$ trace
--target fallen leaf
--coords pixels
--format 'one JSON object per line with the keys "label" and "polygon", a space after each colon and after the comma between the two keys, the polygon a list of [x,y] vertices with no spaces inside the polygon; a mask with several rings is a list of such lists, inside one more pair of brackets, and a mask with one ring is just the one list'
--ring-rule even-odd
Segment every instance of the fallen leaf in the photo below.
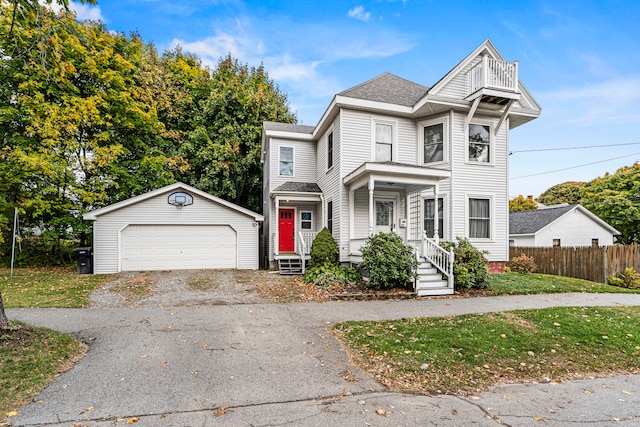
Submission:
{"label": "fallen leaf", "polygon": [[229,406],[227,405],[223,405],[225,406],[219,407],[215,410],[213,415],[214,417],[218,417],[222,416],[226,414],[229,408]]}
{"label": "fallen leaf", "polygon": [[500,337],[502,339],[506,339],[507,338],[506,334],[501,334]]}
{"label": "fallen leaf", "polygon": [[139,417],[130,417],[126,422],[126,424],[130,425],[136,423],[138,420],[139,422]]}
{"label": "fallen leaf", "polygon": [[167,363],[167,361],[165,360],[158,362],[162,365],[166,365]]}
{"label": "fallen leaf", "polygon": [[379,415],[383,416],[387,414],[387,412],[383,409],[378,409],[377,408],[376,413]]}
{"label": "fallen leaf", "polygon": [[145,359],[149,357],[148,355],[144,355],[140,356],[141,359]]}
{"label": "fallen leaf", "polygon": [[631,395],[632,393],[628,391],[624,390],[622,390],[620,391],[624,394]]}
{"label": "fallen leaf", "polygon": [[13,417],[18,415],[18,412],[16,411],[11,411],[6,413],[6,417]]}
{"label": "fallen leaf", "polygon": [[207,349],[209,347],[208,344],[203,344],[202,347],[203,349]]}
{"label": "fallen leaf", "polygon": [[534,417],[534,420],[538,421],[542,421],[544,419],[541,417]]}

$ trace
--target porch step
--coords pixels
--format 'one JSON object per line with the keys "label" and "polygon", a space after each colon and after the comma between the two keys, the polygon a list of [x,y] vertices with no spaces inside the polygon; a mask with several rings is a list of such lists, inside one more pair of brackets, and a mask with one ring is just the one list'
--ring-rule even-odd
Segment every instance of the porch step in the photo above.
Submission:
{"label": "porch step", "polygon": [[299,257],[288,257],[284,258],[279,258],[278,261],[279,273],[283,275],[303,274],[303,260]]}
{"label": "porch step", "polygon": [[453,288],[448,287],[448,283],[445,277],[444,280],[442,273],[435,268],[430,262],[421,262],[417,268],[418,277],[415,282],[415,289],[418,296],[452,295],[454,292]]}

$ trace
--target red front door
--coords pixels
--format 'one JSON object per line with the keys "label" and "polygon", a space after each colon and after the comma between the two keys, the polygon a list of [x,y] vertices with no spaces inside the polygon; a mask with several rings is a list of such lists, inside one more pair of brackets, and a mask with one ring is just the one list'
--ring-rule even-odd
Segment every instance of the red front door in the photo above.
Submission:
{"label": "red front door", "polygon": [[279,212],[278,233],[279,239],[279,252],[295,252],[294,225],[294,209],[280,209]]}

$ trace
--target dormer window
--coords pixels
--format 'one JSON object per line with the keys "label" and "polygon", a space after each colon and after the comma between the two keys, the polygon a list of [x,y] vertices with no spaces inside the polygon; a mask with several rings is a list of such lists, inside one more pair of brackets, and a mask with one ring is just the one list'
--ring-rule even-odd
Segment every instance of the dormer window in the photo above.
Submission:
{"label": "dormer window", "polygon": [[393,141],[393,127],[391,124],[377,123],[375,125],[375,161],[392,161]]}

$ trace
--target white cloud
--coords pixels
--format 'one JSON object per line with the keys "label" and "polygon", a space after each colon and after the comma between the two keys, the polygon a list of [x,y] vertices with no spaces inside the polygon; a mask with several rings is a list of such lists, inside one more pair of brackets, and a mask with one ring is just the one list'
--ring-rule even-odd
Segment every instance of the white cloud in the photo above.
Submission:
{"label": "white cloud", "polygon": [[102,14],[101,10],[99,6],[91,6],[86,4],[71,2],[69,4],[70,9],[75,12],[78,20],[83,21],[89,20],[94,21],[99,21],[106,22]]}
{"label": "white cloud", "polygon": [[369,21],[371,17],[371,13],[370,12],[366,12],[363,6],[356,6],[348,11],[348,16],[362,21]]}

